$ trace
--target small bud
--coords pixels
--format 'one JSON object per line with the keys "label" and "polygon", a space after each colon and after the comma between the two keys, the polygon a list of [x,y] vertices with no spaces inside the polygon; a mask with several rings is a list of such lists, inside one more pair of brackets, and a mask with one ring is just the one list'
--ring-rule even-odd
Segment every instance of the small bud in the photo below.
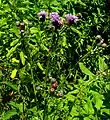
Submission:
{"label": "small bud", "polygon": [[78,13],[77,16],[78,18],[82,18],[82,14],[80,13]]}
{"label": "small bud", "polygon": [[30,27],[32,27],[33,23],[31,22],[29,22],[28,25]]}
{"label": "small bud", "polygon": [[97,35],[96,38],[96,40],[101,40],[102,39],[101,35]]}
{"label": "small bud", "polygon": [[64,95],[62,90],[61,91],[57,91],[59,92],[55,95],[58,97],[62,97]]}
{"label": "small bud", "polygon": [[20,30],[21,35],[23,32],[24,34],[24,30]]}
{"label": "small bud", "polygon": [[38,86],[37,85],[36,90],[40,90],[41,88],[42,87]]}
{"label": "small bud", "polygon": [[104,40],[103,38],[100,42],[100,44],[103,44]]}
{"label": "small bud", "polygon": [[25,28],[25,24],[24,23],[20,23],[20,30],[24,30]]}
{"label": "small bud", "polygon": [[20,21],[16,21],[16,24],[19,28],[20,22]]}
{"label": "small bud", "polygon": [[55,78],[51,78],[51,82],[52,84],[56,82],[56,79]]}
{"label": "small bud", "polygon": [[56,89],[57,87],[57,83],[53,83],[52,86],[52,88]]}
{"label": "small bud", "polygon": [[100,46],[105,47],[107,47],[107,45],[108,44],[104,43]]}
{"label": "small bud", "polygon": [[52,93],[54,93],[55,89],[53,88],[51,88],[50,91]]}

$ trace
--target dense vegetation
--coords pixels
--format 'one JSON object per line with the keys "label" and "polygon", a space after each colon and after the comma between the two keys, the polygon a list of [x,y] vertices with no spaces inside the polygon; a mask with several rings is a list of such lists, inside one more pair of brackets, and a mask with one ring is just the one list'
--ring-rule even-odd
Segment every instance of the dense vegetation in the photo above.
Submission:
{"label": "dense vegetation", "polygon": [[109,63],[110,55],[110,12],[109,7],[106,2],[106,0],[36,0],[0,0],[0,119],[5,120],[9,119],[10,120],[110,120],[110,61]]}

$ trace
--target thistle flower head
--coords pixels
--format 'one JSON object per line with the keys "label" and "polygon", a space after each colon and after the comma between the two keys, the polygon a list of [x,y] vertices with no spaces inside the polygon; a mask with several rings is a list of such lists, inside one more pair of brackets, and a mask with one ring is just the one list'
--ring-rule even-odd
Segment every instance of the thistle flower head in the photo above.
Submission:
{"label": "thistle flower head", "polygon": [[78,17],[76,16],[71,15],[73,14],[69,14],[65,15],[65,16],[68,24],[72,24],[77,22],[78,21]]}
{"label": "thistle flower head", "polygon": [[50,13],[50,15],[52,23],[55,27],[56,28],[58,28],[62,25],[59,14],[57,12],[54,12]]}
{"label": "thistle flower head", "polygon": [[58,13],[57,12],[53,12],[51,13],[50,14],[50,15],[52,22],[59,21],[60,19],[60,17]]}
{"label": "thistle flower head", "polygon": [[42,11],[38,13],[39,17],[41,21],[45,21],[46,16],[46,12],[44,11]]}

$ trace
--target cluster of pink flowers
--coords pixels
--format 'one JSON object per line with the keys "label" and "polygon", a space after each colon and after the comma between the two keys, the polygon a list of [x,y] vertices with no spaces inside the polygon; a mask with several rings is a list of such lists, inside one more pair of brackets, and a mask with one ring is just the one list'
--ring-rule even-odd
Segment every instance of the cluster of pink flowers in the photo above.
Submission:
{"label": "cluster of pink flowers", "polygon": [[[57,12],[53,12],[49,14],[49,18],[51,19],[52,23],[56,28],[60,27],[63,23],[61,20],[61,19],[58,13]],[[76,23],[77,23],[78,20],[81,16],[81,14],[79,18],[79,16],[76,16],[71,14],[67,14],[65,15],[66,21],[66,23],[70,25]],[[39,18],[41,21],[45,21],[46,17],[47,17],[47,13],[44,11],[42,11],[38,13],[39,17]]]}

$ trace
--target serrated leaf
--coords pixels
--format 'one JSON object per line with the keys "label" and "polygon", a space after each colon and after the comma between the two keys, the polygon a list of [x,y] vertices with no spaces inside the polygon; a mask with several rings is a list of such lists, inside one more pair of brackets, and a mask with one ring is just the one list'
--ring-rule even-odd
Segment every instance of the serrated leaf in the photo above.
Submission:
{"label": "serrated leaf", "polygon": [[84,64],[80,62],[79,61],[79,66],[81,70],[84,74],[89,75],[92,79],[95,75],[87,68],[86,68]]}
{"label": "serrated leaf", "polygon": [[38,62],[37,64],[39,68],[43,71],[44,70],[41,64]]}
{"label": "serrated leaf", "polygon": [[10,76],[12,79],[16,77],[17,69],[14,69],[11,74]]}
{"label": "serrated leaf", "polygon": [[20,55],[21,62],[24,66],[25,64],[25,59],[24,54],[21,50]]}
{"label": "serrated leaf", "polygon": [[16,110],[17,109],[14,109],[10,110],[4,113],[3,120],[7,120],[11,118],[13,116],[18,114]]}

